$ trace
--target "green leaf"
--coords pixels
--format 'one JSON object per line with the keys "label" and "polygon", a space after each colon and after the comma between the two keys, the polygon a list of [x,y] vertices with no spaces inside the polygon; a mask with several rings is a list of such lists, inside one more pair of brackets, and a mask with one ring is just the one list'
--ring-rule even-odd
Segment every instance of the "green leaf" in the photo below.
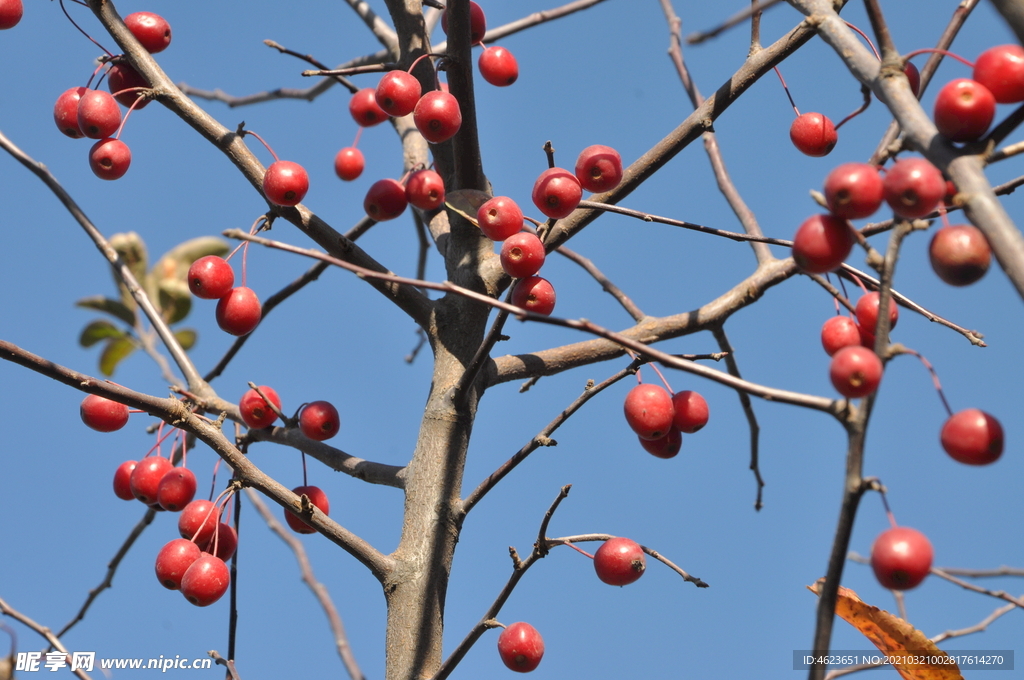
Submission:
{"label": "green leaf", "polygon": [[[127,265],[140,285],[145,285],[148,266],[148,256],[144,241],[137,233],[133,232],[114,234],[109,240],[110,245]],[[122,301],[129,309],[135,309],[135,301],[115,272],[114,279],[120,292]],[[154,291],[148,291],[151,295]]]}
{"label": "green leaf", "polygon": [[99,364],[99,368],[102,374],[108,377],[112,377],[118,364],[135,350],[136,346],[133,340],[126,338],[112,339],[108,341],[100,357]]}
{"label": "green leaf", "polygon": [[113,338],[126,337],[126,333],[108,321],[100,320],[92,322],[85,327],[80,335],[79,342],[82,347],[90,347],[104,339]]}
{"label": "green leaf", "polygon": [[192,303],[190,291],[183,280],[167,279],[158,282],[158,303],[161,309],[161,313],[168,324],[177,323],[187,316],[191,308]]}
{"label": "green leaf", "polygon": [[75,305],[79,307],[105,312],[123,321],[134,328],[135,322],[135,315],[131,308],[125,306],[122,302],[101,296],[91,296],[77,301]]}
{"label": "green leaf", "polygon": [[174,330],[174,334],[184,350],[189,350],[194,346],[197,339],[197,333],[194,329],[188,328]]}

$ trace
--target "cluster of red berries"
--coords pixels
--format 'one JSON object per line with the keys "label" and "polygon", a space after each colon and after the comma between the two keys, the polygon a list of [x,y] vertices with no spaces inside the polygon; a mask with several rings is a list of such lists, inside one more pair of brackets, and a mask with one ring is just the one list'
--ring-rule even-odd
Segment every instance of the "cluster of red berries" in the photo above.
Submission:
{"label": "cluster of red berries", "polygon": [[1018,45],[1001,45],[990,48],[981,54],[973,66],[973,79],[960,78],[947,83],[937,95],[934,107],[934,122],[940,133],[952,142],[970,142],[980,139],[989,128],[995,116],[996,103],[1016,103],[1024,101],[1024,48]]}
{"label": "cluster of red berries", "polygon": [[[624,586],[635,582],[645,573],[646,561],[642,547],[630,538],[616,537],[605,541],[593,556],[594,570],[601,581],[609,585]],[[517,672],[531,672],[539,666],[545,650],[542,636],[533,626],[523,621],[506,626],[497,641],[499,655],[506,667]]]}
{"label": "cluster of red berries", "polygon": [[[510,51],[503,47],[484,47],[478,61],[478,68],[484,80],[493,85],[503,87],[513,84],[518,78],[518,63]],[[476,3],[471,1],[469,5],[470,9],[471,45],[482,45],[482,41],[486,31],[486,19],[482,8]],[[448,30],[446,9],[441,18],[442,30],[447,34]]]}
{"label": "cluster of red berries", "polygon": [[218,325],[224,331],[233,335],[240,336],[248,334],[259,324],[262,314],[262,306],[258,297],[252,289],[244,286],[234,287],[234,272],[230,264],[221,257],[210,255],[198,259],[190,266],[187,276],[188,285],[191,292],[201,299],[218,300],[215,314]]}
{"label": "cluster of red berries", "polygon": [[706,401],[699,393],[687,390],[672,395],[665,389],[655,384],[639,384],[629,392],[624,403],[624,413],[628,424],[638,436],[640,444],[646,451],[659,458],[671,458],[679,453],[682,442],[682,433],[695,433],[705,426],[709,418],[709,409]]}
{"label": "cluster of red berries", "polygon": [[[130,149],[119,137],[124,125],[118,103],[132,110],[144,108],[150,101],[139,94],[139,89],[148,89],[150,85],[122,56],[110,59],[106,75],[109,93],[84,87],[73,87],[62,93],[54,104],[53,116],[58,129],[67,136],[74,139],[85,137],[98,140],[90,149],[89,162],[93,173],[101,179],[114,180],[121,178],[128,170],[132,159]],[[157,53],[165,49],[171,42],[171,30],[167,21],[153,12],[137,12],[124,17],[125,25],[149,53]],[[0,15],[0,28],[4,19]]]}
{"label": "cluster of red berries", "polygon": [[155,563],[155,572],[159,583],[169,590],[179,590],[190,603],[202,607],[211,605],[222,597],[230,585],[230,573],[226,563],[235,553],[238,543],[238,535],[234,528],[220,519],[227,502],[225,498],[220,504],[207,500],[194,500],[183,509],[178,522],[178,529],[181,536],[166,543],[158,553]]}

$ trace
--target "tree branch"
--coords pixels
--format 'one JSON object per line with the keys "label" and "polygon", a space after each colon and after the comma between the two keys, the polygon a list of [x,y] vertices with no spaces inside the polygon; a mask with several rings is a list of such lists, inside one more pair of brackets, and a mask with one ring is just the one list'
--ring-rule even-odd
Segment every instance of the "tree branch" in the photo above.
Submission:
{"label": "tree branch", "polygon": [[[38,623],[32,619],[11,607],[7,602],[0,598],[0,614],[8,616],[18,621],[34,631],[47,640],[52,647],[67,656],[71,656],[68,651],[61,642],[58,636],[54,635],[49,628]],[[75,669],[74,674],[83,680],[91,680],[89,675],[83,669]]]}

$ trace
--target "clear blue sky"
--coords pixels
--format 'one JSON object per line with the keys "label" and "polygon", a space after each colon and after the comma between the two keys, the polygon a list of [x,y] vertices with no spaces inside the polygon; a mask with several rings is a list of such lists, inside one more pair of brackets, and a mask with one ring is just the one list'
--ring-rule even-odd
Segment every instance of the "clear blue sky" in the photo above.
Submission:
{"label": "clear blue sky", "polygon": [[[575,485],[550,526],[551,536],[607,531],[656,548],[712,587],[700,590],[654,562],[642,580],[621,590],[599,583],[586,557],[561,548],[527,574],[498,619],[530,622],[544,635],[548,653],[532,677],[803,677],[791,669],[792,650],[810,647],[816,598],[803,588],[824,574],[841,495],[845,442],[842,428],[826,415],[757,400],[766,507],[755,513],[746,422],[734,392],[670,371],[673,388],[700,390],[711,404],[711,422],[671,460],[658,460],[642,451],[620,414],[627,382],[591,401],[555,435],[559,445],[536,453],[470,514],[456,555],[446,608],[446,653],[482,615],[509,576],[508,545],[528,553],[543,513],[564,483]],[[889,365],[870,429],[865,473],[883,479],[898,520],[930,535],[938,565],[977,568],[1024,566],[1021,425],[1021,301],[999,269],[968,289],[945,287],[929,269],[926,232],[909,237],[896,276],[897,288],[937,313],[986,335],[986,349],[905,309],[893,339],[921,352],[935,364],[954,410],[977,406],[1001,418],[1008,443],[1002,461],[983,469],[968,468],[947,458],[937,439],[945,415],[925,370],[910,357]],[[133,150],[132,168],[117,183],[98,180],[87,168],[88,141],[60,136],[50,116],[57,95],[87,80],[99,51],[67,22],[56,3],[28,0],[24,22],[0,35],[0,130],[51,170],[105,234],[134,230],[144,237],[152,259],[186,239],[249,226],[266,206],[222,155],[157,103],[132,116],[122,137]],[[519,59],[521,78],[512,88],[477,87],[484,167],[496,191],[527,205],[533,180],[546,165],[541,146],[551,139],[564,166],[587,144],[609,144],[631,163],[692,110],[668,58],[668,28],[655,0],[608,0],[595,8],[502,41]],[[73,616],[144,508],[115,498],[109,484],[117,464],[143,455],[153,442],[140,415],[121,432],[104,435],[84,428],[76,414],[82,394],[5,361],[0,364],[0,409],[6,422],[0,468],[0,598],[40,622],[58,629]],[[415,342],[414,324],[362,281],[332,270],[272,314],[213,387],[236,401],[248,380],[275,386],[288,411],[304,401],[330,399],[342,413],[338,447],[371,460],[403,465],[411,453],[429,382],[429,357],[403,362]],[[114,293],[109,268],[45,186],[7,155],[0,155],[3,248],[0,252],[0,337],[61,364],[98,376],[98,350],[78,347],[78,332],[97,315],[73,306],[79,297]],[[332,65],[380,48],[345,2],[184,4],[160,1],[117,4],[121,14],[150,9],[170,20],[174,42],[157,58],[174,81],[240,95],[280,87],[305,87],[304,64],[262,45],[268,38]],[[768,235],[787,239],[816,208],[808,196],[835,164],[867,159],[890,119],[878,102],[841,130],[837,148],[825,159],[804,158],[788,142],[792,112],[775,76],[768,75],[720,117],[715,127],[732,177]],[[300,579],[291,554],[246,505],[242,520],[238,668],[244,679],[342,675],[324,616]],[[68,648],[109,657],[203,657],[210,648],[226,653],[228,600],[200,610],[158,584],[151,569],[158,549],[177,534],[173,516],[163,515],[144,533],[86,619],[64,639]],[[670,227],[606,216],[569,244],[592,259],[651,316],[695,309],[726,291],[755,267],[749,246]],[[230,129],[243,120],[285,158],[303,163],[312,177],[305,204],[342,232],[362,218],[362,196],[374,179],[401,175],[399,142],[387,124],[364,131],[366,173],[348,185],[333,176],[332,157],[356,135],[343,88],[335,87],[315,102],[281,101],[236,110],[211,101],[201,105]],[[833,397],[818,328],[834,310],[828,295],[805,277],[794,277],[726,325],[744,377],[759,383]],[[535,435],[593,379],[600,381],[626,365],[620,360],[544,379],[523,395],[516,384],[497,386],[482,399],[464,483],[470,488]],[[316,572],[334,596],[362,670],[372,679],[383,678],[384,601],[376,581],[351,557],[316,535],[304,537]],[[715,187],[702,146],[695,143],[623,203],[628,207],[730,230],[740,228]],[[389,553],[400,532],[402,494],[329,471],[313,462],[309,479],[330,494],[332,517]],[[799,107],[839,120],[860,103],[860,89],[828,46],[816,39],[781,66]],[[975,625],[1002,603],[932,578],[906,596],[911,621],[928,635]],[[554,255],[543,271],[558,290],[558,314],[625,329],[631,319],[576,266]],[[934,45],[957,2],[883,2],[902,52]],[[685,48],[686,60],[705,95],[717,89],[744,60],[749,32],[741,27],[705,45]],[[360,244],[397,273],[415,274],[416,244],[412,221],[408,216],[375,227]],[[252,248],[248,284],[266,297],[310,266],[292,256]],[[213,365],[232,342],[213,322],[214,303],[197,300],[188,323],[201,334],[192,356],[202,371]],[[983,2],[953,47],[968,59],[1012,36]],[[500,352],[521,353],[581,340],[576,331],[511,322]],[[1015,610],[980,634],[948,643],[950,649],[1012,649],[1022,638],[1024,619]],[[300,459],[291,451],[267,443],[250,449],[251,460],[288,486],[301,484]],[[471,651],[453,678],[507,677],[490,632]],[[675,2],[685,33],[710,27],[746,3]],[[158,396],[167,390],[152,362],[139,352],[117,369],[117,382]],[[864,555],[887,524],[877,495],[864,497],[851,547]],[[871,603],[893,611],[895,603],[864,565],[849,564],[843,582]],[[484,5],[494,27],[557,3],[529,0]],[[770,43],[801,19],[783,5],[764,17],[763,40]],[[701,353],[718,349],[709,333],[663,343],[667,351]],[[201,446],[188,460],[205,489],[215,456]],[[871,648],[847,623],[836,623],[835,648]],[[81,24],[112,50],[114,45],[84,7],[68,8]],[[1023,173],[1016,158],[990,169],[993,184]],[[306,248],[310,241],[282,221],[271,235]],[[39,637],[8,620],[18,630],[20,650],[41,649]],[[983,585],[1020,594],[1021,579],[989,579]],[[947,62],[936,82],[969,75],[968,68]],[[867,30],[861,3],[849,3],[847,18]],[[440,258],[432,252],[426,276],[443,279]],[[1022,218],[1020,196],[1003,201],[1012,218]],[[937,86],[923,97],[928,111]]]}

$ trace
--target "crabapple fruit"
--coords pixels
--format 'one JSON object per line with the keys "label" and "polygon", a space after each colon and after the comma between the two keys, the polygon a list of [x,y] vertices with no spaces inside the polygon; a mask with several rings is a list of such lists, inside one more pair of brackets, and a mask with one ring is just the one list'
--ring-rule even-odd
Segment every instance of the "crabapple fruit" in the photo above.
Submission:
{"label": "crabapple fruit", "polygon": [[898,160],[887,172],[883,181],[884,198],[898,216],[908,219],[915,219],[925,216],[934,210],[946,194],[946,181],[939,170],[926,159],[917,157]]}
{"label": "crabapple fruit", "polygon": [[344,147],[336,155],[334,161],[334,168],[336,173],[339,178],[345,181],[352,181],[358,178],[363,172],[365,165],[365,157],[359,149],[354,147]]}
{"label": "crabapple fruit", "polygon": [[671,458],[677,455],[681,449],[682,441],[682,436],[678,428],[673,426],[665,436],[654,440],[648,440],[638,436],[638,440],[642,447],[649,453],[657,457],[666,459]]}
{"label": "crabapple fruit", "polygon": [[197,606],[204,607],[214,603],[222,597],[229,587],[230,581],[230,573],[224,561],[207,553],[202,553],[188,568],[182,577],[180,590],[188,601]]}
{"label": "crabapple fruit", "polygon": [[822,345],[828,355],[832,356],[843,347],[861,345],[861,335],[857,322],[846,316],[837,315],[830,318],[822,325],[821,338]]}
{"label": "crabapple fruit", "polygon": [[944,450],[956,461],[971,465],[985,465],[997,461],[1003,452],[1004,438],[1002,426],[996,418],[978,409],[971,408],[958,412],[947,419],[941,431],[940,440]]}
{"label": "crabapple fruit", "polygon": [[484,49],[478,59],[478,68],[485,81],[494,86],[503,87],[511,85],[518,79],[519,71],[517,62],[513,54],[505,48],[500,46],[492,46]]}
{"label": "crabapple fruit", "polygon": [[500,260],[503,270],[513,278],[525,278],[536,274],[541,268],[546,258],[544,245],[538,236],[529,232],[520,232],[513,234],[504,240],[500,254]]}
{"label": "crabapple fruit", "polygon": [[143,77],[128,63],[124,61],[113,62],[107,74],[107,87],[117,102],[126,107],[133,107],[137,110],[142,109],[149,104],[150,99],[142,97],[140,93],[132,88],[151,88],[151,84]]}
{"label": "crabapple fruit", "polygon": [[193,294],[202,299],[219,299],[223,297],[232,289],[234,282],[234,273],[230,264],[220,256],[208,255],[195,260],[190,266],[187,275],[188,287]]}
{"label": "crabapple fruit", "polygon": [[55,102],[53,113],[55,123],[60,131],[67,136],[74,139],[83,138],[84,134],[78,125],[78,108],[81,96],[87,91],[86,87],[71,87],[62,93]]}
{"label": "crabapple fruit", "polygon": [[405,187],[394,179],[387,178],[376,181],[369,189],[364,199],[364,210],[369,217],[376,221],[384,221],[396,218],[404,212],[408,203]]}
{"label": "crabapple fruit", "polygon": [[237,287],[232,289],[219,300],[215,312],[216,321],[221,329],[230,334],[237,336],[247,335],[259,324],[262,313],[261,303],[253,290],[247,287]]}
{"label": "crabapple fruit", "polygon": [[329,401],[315,401],[306,405],[302,410],[299,417],[299,426],[302,433],[311,440],[323,441],[336,435],[340,427],[340,417],[338,411]]}
{"label": "crabapple fruit", "polygon": [[237,548],[238,542],[238,538],[237,533],[234,528],[223,522],[219,522],[209,541],[202,548],[202,552],[216,555],[220,559],[226,562],[233,556]]}
{"label": "crabapple fruit", "polygon": [[969,223],[939,228],[933,236],[929,249],[929,258],[933,269],[942,281],[955,286],[965,286],[975,282],[984,276],[989,267],[991,258],[991,249],[985,235],[978,229]]}
{"label": "crabapple fruit", "polygon": [[655,440],[665,436],[672,427],[675,414],[674,409],[673,399],[665,389],[657,385],[651,384],[640,384],[630,390],[624,402],[624,413],[628,424],[638,436],[644,439]]}
{"label": "crabapple fruit", "polygon": [[792,255],[797,265],[805,272],[819,274],[829,272],[838,268],[849,255],[855,242],[852,227],[846,220],[832,215],[817,214],[810,217],[801,224],[794,236],[792,250]]}
{"label": "crabapple fruit", "polygon": [[140,461],[130,475],[130,487],[135,497],[147,505],[157,504],[159,485],[165,474],[173,468],[172,463],[168,459],[157,456],[151,456]]}
{"label": "crabapple fruit", "polygon": [[687,390],[676,393],[672,398],[674,413],[673,425],[684,433],[694,433],[700,430],[707,424],[709,417],[709,409],[706,400],[697,392]]}
{"label": "crabapple fruit", "polygon": [[130,488],[130,475],[137,465],[137,461],[129,460],[123,463],[116,469],[113,481],[113,487],[115,495],[122,500],[134,500],[135,497]]}
{"label": "crabapple fruit", "polygon": [[439,208],[444,202],[445,194],[443,181],[439,174],[433,170],[423,169],[410,174],[405,187],[406,196],[409,203],[422,210],[431,210]]}
{"label": "crabapple fruit", "polygon": [[623,586],[634,582],[642,576],[645,570],[646,562],[642,548],[635,542],[630,539],[621,537],[616,537],[605,541],[595,553],[593,562],[595,570],[600,580],[609,585]]}
{"label": "crabapple fruit", "polygon": [[962,78],[948,82],[939,92],[934,103],[934,122],[940,133],[949,140],[956,142],[967,142],[979,139],[988,129],[995,115],[996,101],[991,92],[983,85],[973,80]]}
{"label": "crabapple fruit", "polygon": [[80,415],[83,422],[92,429],[102,432],[112,432],[120,429],[127,424],[129,417],[129,408],[125,405],[98,395],[89,394],[82,401],[80,407]]}
{"label": "crabapple fruit", "polygon": [[131,153],[129,147],[119,139],[107,138],[96,142],[91,148],[89,156],[90,167],[94,174],[101,179],[108,180],[117,180],[125,175],[131,164]]}
{"label": "crabapple fruit", "polygon": [[799,115],[792,124],[790,130],[790,137],[792,142],[797,149],[806,155],[814,157],[820,157],[830,154],[837,142],[837,132],[831,120],[822,114],[813,112]]}
{"label": "crabapple fruit", "polygon": [[883,200],[883,182],[876,166],[863,163],[845,163],[832,170],[826,178],[824,186],[824,192],[830,212],[837,217],[847,219],[859,219],[868,217],[878,210]]}
{"label": "crabapple fruit", "polygon": [[[471,45],[475,45],[481,42],[486,32],[486,20],[485,15],[481,7],[477,3],[470,0],[469,7],[471,41]],[[442,31],[447,35],[448,31],[447,10],[442,13],[441,22]]]}
{"label": "crabapple fruit", "polygon": [[308,174],[302,166],[294,162],[277,160],[268,167],[262,183],[264,193],[269,201],[280,206],[290,207],[299,204],[306,194],[309,187],[309,181]]}
{"label": "crabapple fruit", "polygon": [[180,590],[182,578],[188,569],[202,554],[198,546],[194,543],[184,538],[176,538],[165,544],[158,554],[155,563],[155,571],[159,582],[166,588],[172,590]]}
{"label": "crabapple fruit", "polygon": [[167,471],[161,479],[158,486],[156,499],[160,506],[168,511],[175,512],[181,511],[185,506],[193,500],[197,487],[197,481],[194,473],[187,468],[177,467]]}
{"label": "crabapple fruit", "polygon": [[422,90],[420,82],[408,72],[399,70],[387,72],[378,84],[375,93],[375,100],[379,107],[388,114],[395,117],[401,117],[413,112],[420,98]]}
{"label": "crabapple fruit", "polygon": [[[292,491],[299,496],[306,495],[311,503],[326,515],[329,515],[329,502],[327,496],[323,490],[316,486],[298,486]],[[285,509],[285,518],[288,524],[295,532],[303,534],[309,534],[316,533],[316,529],[307,523],[297,514],[289,509]]]}
{"label": "crabapple fruit", "polygon": [[849,399],[864,397],[874,392],[882,379],[883,367],[879,358],[872,350],[862,346],[848,346],[839,350],[833,355],[830,367],[830,378],[836,390]]}
{"label": "crabapple fruit", "polygon": [[517,622],[505,627],[498,639],[498,650],[503,663],[511,670],[518,672],[529,672],[535,670],[541,661],[544,654],[544,645],[542,637],[535,628],[524,622]]}
{"label": "crabapple fruit", "polygon": [[388,119],[388,114],[377,104],[374,88],[363,88],[354,94],[350,100],[349,105],[350,114],[358,125],[362,127],[369,127],[377,125]]}
{"label": "crabapple fruit", "polygon": [[117,129],[121,121],[121,114],[119,106],[111,94],[100,90],[87,90],[81,94],[77,114],[77,121],[80,129],[85,136],[94,139],[103,139],[111,136]]}
{"label": "crabapple fruit", "polygon": [[477,212],[477,222],[482,232],[493,241],[502,242],[521,231],[524,219],[522,211],[514,200],[505,196],[495,196],[481,205]]}
{"label": "crabapple fruit", "polygon": [[268,404],[268,400],[280,410],[281,406],[281,400],[274,389],[266,385],[260,386],[260,390],[266,398],[262,397],[255,389],[249,389],[242,397],[239,402],[239,409],[242,420],[250,429],[263,429],[274,423],[277,419],[277,413]]}
{"label": "crabapple fruit", "polygon": [[196,499],[187,504],[179,516],[178,525],[179,534],[185,539],[194,540],[197,545],[205,545],[214,537],[219,521],[219,515],[213,502],[203,499]]}
{"label": "crabapple fruit", "polygon": [[536,207],[546,216],[553,219],[561,219],[572,213],[579,203],[582,197],[582,188],[580,182],[575,175],[562,168],[554,167],[546,170],[540,174],[535,182],[532,192],[532,199]]}
{"label": "crabapple fruit", "polygon": [[1014,103],[1024,101],[1024,49],[1019,45],[998,45],[985,51],[976,59],[973,71],[973,79],[983,85],[991,92],[998,103]]}
{"label": "crabapple fruit", "polygon": [[433,90],[420,97],[413,110],[413,117],[416,127],[427,141],[436,144],[446,141],[455,135],[460,129],[462,122],[462,114],[458,101],[450,93],[440,90]]}
{"label": "crabapple fruit", "polygon": [[920,584],[929,573],[933,558],[933,547],[925,535],[915,529],[900,526],[888,529],[880,534],[876,539],[871,549],[871,564],[877,579],[884,587],[896,590],[905,590],[913,588]]}
{"label": "crabapple fruit", "polygon": [[604,145],[591,145],[583,150],[578,157],[574,170],[575,174],[583,189],[593,193],[601,193],[614,189],[622,180],[622,164],[621,157],[615,149]]}
{"label": "crabapple fruit", "polygon": [[[855,307],[855,313],[860,328],[864,329],[873,335],[877,324],[879,315],[880,295],[877,291],[872,291],[861,296]],[[896,328],[899,316],[899,312],[895,300],[890,297],[888,313],[890,329]]]}
{"label": "crabapple fruit", "polygon": [[141,11],[129,14],[124,19],[125,25],[133,35],[148,52],[155,54],[162,51],[168,47],[171,41],[171,29],[168,22],[160,16],[151,12]]}
{"label": "crabapple fruit", "polygon": [[521,307],[530,312],[547,316],[553,312],[556,301],[555,292],[550,282],[541,277],[535,275],[520,280],[516,285],[511,296],[511,304]]}
{"label": "crabapple fruit", "polygon": [[0,0],[0,30],[4,30],[12,28],[18,24],[23,16],[23,4],[22,0]]}

